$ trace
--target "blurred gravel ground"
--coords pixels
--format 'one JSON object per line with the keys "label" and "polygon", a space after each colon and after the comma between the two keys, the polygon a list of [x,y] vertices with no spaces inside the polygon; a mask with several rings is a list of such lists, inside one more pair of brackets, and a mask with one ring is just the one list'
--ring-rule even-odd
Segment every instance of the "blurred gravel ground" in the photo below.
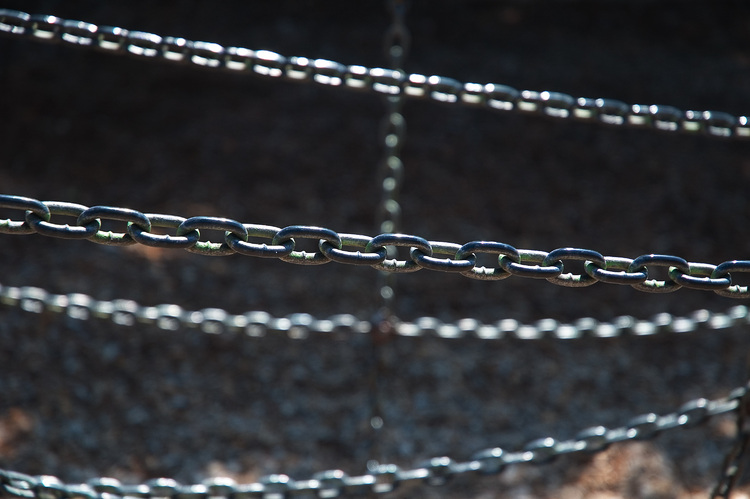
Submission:
{"label": "blurred gravel ground", "polygon": [[[55,475],[72,482],[106,474],[131,482],[165,475],[189,483],[217,474],[248,480],[279,471],[301,479],[326,468],[362,474],[369,459],[409,466],[441,454],[464,460],[485,447],[515,448],[542,436],[566,438],[595,423],[616,426],[644,412],[667,413],[694,397],[722,397],[744,382],[748,339],[743,328],[647,338],[528,342],[397,338],[379,347],[383,365],[379,394],[386,426],[375,436],[369,426],[373,389],[373,351],[368,336],[295,339],[272,336],[259,339],[87,322],[2,307],[0,311],[0,466],[28,473]],[[379,124],[385,109],[378,96],[146,62],[20,40],[0,40],[0,83],[4,102],[0,139],[0,191],[42,199],[131,207],[144,212],[222,216],[253,223],[321,225],[340,231],[375,235],[378,199]],[[500,240],[522,248],[586,247],[618,257],[667,252],[701,263],[748,257],[749,143],[609,128],[411,101],[405,109],[408,131],[403,192],[404,231],[438,241]],[[413,2],[408,21],[414,39],[406,67],[411,71],[540,90],[744,114],[750,112],[750,6],[743,2],[612,1]],[[216,259],[136,247],[114,249],[83,242],[4,236],[0,248],[0,283],[39,286],[56,293],[82,292],[101,299],[130,298],[144,304],[172,302],[187,308],[221,307],[236,313],[257,309],[280,315],[304,311],[317,316],[346,312],[369,318],[378,307],[375,271],[333,264],[315,269],[236,256]],[[189,38],[373,66],[384,65],[382,38],[389,22],[382,2],[79,2],[7,0],[4,7]],[[666,434],[654,441],[623,444],[595,456],[563,458],[544,466],[518,466],[479,481],[460,479],[444,488],[407,488],[397,497],[630,498],[706,497],[734,435],[733,418],[721,416],[703,427]],[[430,314],[449,321],[468,316],[491,322],[508,317],[529,323],[548,316],[565,322],[585,315],[604,320],[627,313],[644,319],[663,311],[682,315],[699,308],[721,311],[739,303],[704,292],[682,290],[670,295],[650,295],[606,285],[573,290],[521,279],[485,283],[427,271],[398,277],[397,313],[404,320]]]}

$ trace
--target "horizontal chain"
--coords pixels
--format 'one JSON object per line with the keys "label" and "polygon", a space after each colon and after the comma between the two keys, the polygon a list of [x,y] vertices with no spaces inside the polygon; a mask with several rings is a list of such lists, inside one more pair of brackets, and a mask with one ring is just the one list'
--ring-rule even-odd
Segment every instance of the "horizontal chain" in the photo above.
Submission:
{"label": "horizontal chain", "polygon": [[[713,291],[720,295],[735,298],[750,298],[750,288],[733,282],[733,274],[750,272],[750,260],[731,260],[717,265],[690,262],[673,255],[645,254],[634,259],[606,256],[592,250],[579,248],[560,248],[550,252],[518,249],[506,243],[490,241],[474,241],[464,244],[430,241],[418,236],[403,234],[383,234],[373,237],[363,235],[338,233],[330,229],[310,226],[290,226],[285,228],[243,223],[225,218],[200,216],[188,218],[158,214],[144,214],[132,209],[103,206],[88,207],[74,203],[43,201],[19,196],[0,195],[0,207],[23,211],[23,220],[0,219],[0,234],[38,234],[51,237],[73,239],[87,239],[100,244],[120,246],[136,244],[164,248],[181,248],[199,254],[215,256],[238,254],[263,258],[276,258],[286,262],[303,265],[318,265],[331,262],[367,266],[391,273],[414,272],[423,269],[454,273],[479,280],[499,280],[514,276],[546,280],[560,286],[575,287],[589,286],[599,282],[631,286],[637,290],[654,293],[672,292],[683,287],[693,289]],[[483,253],[496,257],[498,266],[489,268],[476,265],[477,254]],[[388,247],[409,247],[409,259],[387,258]],[[222,243],[201,239],[201,230],[223,231]],[[317,242],[317,251],[299,251],[296,245],[300,239],[311,239]],[[565,262],[582,261],[585,274],[565,273]],[[101,230],[103,222],[126,224],[124,233]],[[657,267],[666,267],[667,280],[650,279],[650,271]],[[75,223],[54,223],[53,218],[70,217]],[[175,233],[170,235],[151,232],[158,227]]]}
{"label": "horizontal chain", "polygon": [[[306,313],[296,313],[280,318],[263,311],[251,311],[241,314],[232,314],[220,308],[208,308],[196,311],[185,310],[177,304],[142,305],[132,300],[97,300],[89,295],[78,293],[64,295],[51,293],[38,287],[14,287],[0,284],[0,304],[19,308],[32,313],[52,312],[64,314],[76,320],[96,319],[107,320],[121,326],[152,325],[164,330],[176,330],[182,327],[197,329],[210,334],[243,334],[253,337],[264,336],[269,333],[284,333],[294,339],[308,338],[311,334],[350,333],[359,334],[371,332],[375,326],[372,322],[349,314],[334,315],[324,319],[318,319]],[[718,330],[750,323],[750,308],[739,304],[722,313],[699,309],[683,317],[661,312],[649,320],[640,320],[630,316],[619,316],[608,322],[586,317],[567,324],[550,318],[539,320],[532,324],[523,324],[513,319],[505,319],[489,324],[467,318],[451,323],[446,323],[435,317],[420,317],[411,322],[390,318],[390,331],[394,334],[407,337],[474,338],[489,340],[512,338],[521,340],[599,338],[611,338],[625,335],[646,336],[667,333],[682,333],[705,329]]]}
{"label": "horizontal chain", "polygon": [[151,33],[64,19],[49,15],[34,15],[14,10],[0,9],[0,33],[37,40],[63,43],[72,46],[92,48],[111,54],[126,54],[147,59],[189,64],[200,67],[315,83],[336,87],[367,90],[383,94],[429,99],[450,104],[479,106],[484,108],[611,125],[743,139],[750,138],[750,118],[716,111],[684,111],[671,106],[628,104],[615,99],[576,97],[565,93],[549,91],[518,90],[506,85],[490,83],[462,83],[452,78],[408,73],[401,70],[365,67],[360,65],[346,65],[329,60],[281,55],[272,51],[223,46],[213,42],[190,41],[179,37],[164,37]]}
{"label": "horizontal chain", "polygon": [[563,455],[601,452],[612,444],[626,441],[652,439],[664,431],[695,426],[717,415],[734,411],[749,388],[741,387],[732,391],[727,399],[709,400],[702,398],[686,403],[675,412],[665,415],[650,413],[634,417],[623,426],[612,429],[601,426],[590,427],[578,433],[573,439],[560,441],[550,437],[535,440],[516,451],[508,451],[499,447],[486,449],[473,455],[470,460],[461,462],[445,457],[435,457],[411,469],[402,469],[392,464],[373,465],[365,475],[350,476],[340,470],[323,471],[306,480],[295,480],[284,474],[268,475],[255,483],[239,484],[229,478],[211,478],[199,484],[182,485],[170,478],[160,478],[136,485],[125,485],[112,478],[95,478],[84,484],[67,484],[52,476],[36,476],[0,469],[0,491],[24,499],[112,499],[128,497],[142,498],[206,499],[213,498],[250,499],[254,498],[309,497],[331,498],[366,493],[382,494],[392,492],[400,486],[409,483],[443,485],[459,475],[481,476],[500,473],[510,465],[526,463],[543,464]]}

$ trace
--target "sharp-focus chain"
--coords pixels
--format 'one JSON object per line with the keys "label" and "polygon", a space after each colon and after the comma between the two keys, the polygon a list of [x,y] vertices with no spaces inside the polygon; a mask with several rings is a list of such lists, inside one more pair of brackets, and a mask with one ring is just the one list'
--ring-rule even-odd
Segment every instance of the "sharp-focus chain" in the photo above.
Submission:
{"label": "sharp-focus chain", "polygon": [[84,484],[67,484],[52,476],[32,476],[13,471],[0,469],[0,489],[13,496],[26,499],[114,499],[127,497],[146,498],[201,499],[217,498],[238,499],[296,497],[314,497],[331,498],[370,492],[380,494],[392,492],[400,486],[412,483],[435,485],[444,485],[456,476],[478,476],[496,474],[515,464],[544,464],[562,455],[601,452],[612,444],[626,441],[651,439],[665,431],[695,426],[715,416],[734,411],[747,392],[748,387],[738,387],[727,398],[717,400],[697,399],[686,403],[675,412],[661,416],[654,413],[644,414],[633,418],[623,426],[612,429],[601,426],[590,427],[578,433],[573,439],[560,441],[550,437],[534,440],[515,452],[498,447],[486,449],[475,454],[468,461],[455,461],[448,457],[435,457],[411,469],[402,469],[392,464],[381,464],[363,475],[350,476],[340,470],[323,471],[306,480],[295,480],[284,474],[268,475],[256,483],[238,484],[228,478],[212,478],[200,484],[182,485],[171,479],[162,478],[136,485],[124,485],[112,478],[96,478]]}
{"label": "sharp-focus chain", "polygon": [[672,106],[629,104],[614,99],[577,97],[564,93],[551,91],[518,90],[506,85],[490,83],[462,83],[449,77],[414,74],[395,69],[370,68],[359,65],[345,65],[331,60],[281,55],[272,51],[223,46],[217,43],[186,40],[180,37],[164,37],[151,33],[64,19],[49,15],[34,15],[14,10],[0,9],[0,33],[42,41],[57,42],[79,47],[94,48],[110,54],[126,54],[142,58],[259,75],[274,78],[282,78],[344,88],[368,90],[384,94],[428,99],[451,104],[476,106],[498,110],[610,125],[742,139],[750,138],[750,118],[717,111],[680,110]]}
{"label": "sharp-focus chain", "polygon": [[[143,305],[129,299],[99,300],[82,293],[55,294],[36,287],[15,287],[0,284],[0,304],[19,308],[32,313],[52,312],[66,315],[77,320],[97,319],[111,321],[121,326],[152,325],[164,330],[197,329],[210,334],[242,334],[252,337],[260,337],[272,333],[282,333],[293,339],[305,339],[311,335],[352,334],[367,334],[376,326],[371,321],[348,314],[333,315],[324,319],[316,318],[306,313],[296,313],[283,317],[275,317],[263,311],[251,311],[240,314],[233,314],[219,308],[208,308],[200,310],[187,310],[175,304]],[[682,317],[663,312],[646,321],[629,316],[619,316],[608,322],[586,317],[567,324],[548,317],[527,325],[513,319],[505,319],[492,323],[483,323],[475,319],[466,318],[448,324],[435,317],[421,317],[411,321],[393,320],[390,333],[405,337],[435,337],[448,339],[473,338],[484,340],[499,340],[512,338],[522,340],[601,338],[613,338],[627,335],[640,336],[675,333],[681,334],[705,329],[718,330],[750,324],[750,308],[739,304],[722,313],[701,309]]]}
{"label": "sharp-focus chain", "polygon": [[[550,252],[519,249],[505,243],[493,241],[473,241],[463,244],[431,241],[415,235],[386,233],[375,236],[339,233],[327,228],[308,226],[277,227],[243,223],[227,218],[199,216],[188,218],[159,214],[145,214],[135,210],[108,206],[88,207],[74,203],[46,201],[11,195],[0,195],[0,208],[9,208],[24,212],[22,220],[0,219],[0,234],[38,234],[51,237],[88,240],[105,245],[142,245],[164,248],[181,248],[199,254],[215,256],[238,254],[262,258],[276,258],[293,264],[316,265],[332,262],[370,267],[392,273],[408,273],[424,269],[453,273],[480,280],[499,280],[514,276],[546,280],[560,286],[582,287],[601,282],[630,286],[644,292],[663,293],[685,288],[713,291],[720,295],[735,298],[750,298],[750,288],[735,282],[736,274],[750,272],[750,260],[730,260],[718,265],[690,262],[678,256],[658,254],[645,254],[633,259],[622,257],[605,256],[593,250],[578,248],[559,248]],[[313,252],[297,250],[295,238],[318,240],[318,249]],[[202,240],[200,230],[218,230],[224,233],[223,242]],[[388,247],[409,248],[409,259],[387,258]],[[496,259],[496,267],[477,266],[477,254],[489,254]],[[126,224],[124,233],[101,230],[103,222]],[[565,265],[573,261],[583,262],[584,273],[565,273]],[[667,268],[666,280],[650,278],[651,271],[658,267]],[[55,223],[52,216],[73,218],[75,223]],[[155,227],[175,233],[171,234],[152,232]]]}

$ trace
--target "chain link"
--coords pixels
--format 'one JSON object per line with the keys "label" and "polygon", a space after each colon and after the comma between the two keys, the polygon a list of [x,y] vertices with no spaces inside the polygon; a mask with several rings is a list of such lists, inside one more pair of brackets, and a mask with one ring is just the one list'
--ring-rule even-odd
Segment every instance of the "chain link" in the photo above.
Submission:
{"label": "chain link", "polygon": [[[186,64],[211,69],[220,69],[344,88],[368,90],[384,94],[430,99],[440,102],[481,107],[503,111],[611,125],[715,137],[745,139],[750,138],[750,118],[717,111],[680,110],[672,106],[627,104],[616,99],[576,97],[561,92],[520,90],[501,84],[463,83],[448,77],[410,74],[398,69],[369,68],[359,65],[345,65],[334,61],[293,56],[287,57],[268,50],[254,50],[238,47],[225,47],[217,43],[194,41],[84,22],[67,20],[47,15],[32,15],[19,11],[0,8],[0,34],[97,49],[110,54],[125,54],[141,58]],[[386,42],[398,68],[409,46],[409,36],[402,23],[394,23]]]}
{"label": "chain link", "polygon": [[[750,272],[750,260],[730,260],[717,265],[690,262],[673,255],[647,254],[634,258],[604,256],[593,250],[578,248],[561,248],[551,251],[517,249],[506,243],[490,241],[472,241],[462,245],[449,242],[429,241],[416,235],[385,233],[373,237],[354,234],[340,234],[330,229],[311,226],[291,226],[284,228],[253,224],[245,224],[226,218],[198,216],[187,219],[170,215],[146,214],[131,209],[105,206],[88,207],[74,203],[42,201],[13,195],[0,195],[0,207],[23,212],[23,220],[0,219],[0,233],[15,235],[36,233],[44,236],[71,239],[87,239],[101,244],[112,245],[140,244],[164,248],[181,248],[204,255],[223,256],[236,253],[255,257],[276,258],[289,263],[308,265],[335,262],[375,268],[390,273],[407,273],[426,269],[460,274],[470,278],[484,280],[500,280],[512,276],[545,280],[561,286],[588,286],[600,282],[631,286],[640,291],[655,293],[671,292],[683,288],[712,291],[723,296],[734,298],[750,298],[750,287],[734,282],[737,274]],[[489,253],[498,256],[498,267],[488,268],[476,266],[476,253]],[[303,238],[318,240],[318,250],[314,252],[296,251],[296,240]],[[224,241],[216,242],[201,239],[201,229],[224,231]],[[585,274],[565,273],[565,260],[583,261]],[[399,247],[410,248],[409,259],[388,258],[388,251]],[[667,267],[667,280],[650,279],[650,273],[657,267]],[[104,222],[125,224],[123,232],[103,231],[101,227]],[[175,236],[152,233],[152,227],[174,230]],[[75,218],[75,223],[55,223],[56,218],[65,216]],[[364,252],[343,250],[344,246],[364,249]],[[267,243],[251,242],[250,238],[265,239]]]}
{"label": "chain link", "polygon": [[382,494],[392,492],[402,485],[412,483],[442,485],[459,476],[477,477],[500,473],[509,466],[517,464],[543,464],[563,455],[601,452],[613,444],[627,441],[651,439],[666,431],[698,425],[715,416],[735,411],[749,390],[745,386],[732,391],[727,399],[709,400],[702,398],[688,402],[674,412],[664,415],[650,413],[632,418],[625,425],[612,429],[602,426],[588,428],[578,433],[573,439],[560,441],[550,437],[534,440],[519,450],[509,451],[499,447],[486,449],[475,454],[467,461],[457,461],[445,456],[432,458],[412,469],[402,469],[393,464],[377,464],[364,475],[350,476],[340,470],[328,470],[315,474],[311,479],[296,480],[282,474],[268,475],[255,483],[239,484],[228,478],[211,478],[199,484],[183,485],[169,478],[161,478],[135,485],[125,485],[112,478],[95,478],[84,484],[67,484],[52,476],[33,476],[0,468],[0,489],[13,496],[25,499],[111,499],[124,497],[190,499],[229,498],[238,499],[292,497],[336,497],[366,493]]}
{"label": "chain link", "polygon": [[[402,113],[403,101],[403,94],[399,91],[393,95],[385,94],[386,114],[381,123],[381,139],[384,151],[379,170],[382,181],[382,195],[378,210],[380,232],[392,234],[400,232],[401,222],[401,208],[399,198],[404,172],[401,151],[405,140],[406,124]],[[403,73],[403,65],[409,49],[410,36],[405,21],[407,5],[405,0],[387,0],[386,4],[391,14],[391,24],[384,38],[385,55],[390,64],[392,72]],[[389,271],[385,258],[373,265],[381,271],[379,278],[379,290],[381,305],[376,321],[386,321],[392,316],[395,293],[395,274]],[[386,247],[386,256],[390,258],[389,262],[393,262],[396,255],[396,246],[390,245]],[[379,246],[368,243],[366,252]]]}
{"label": "chain link", "polygon": [[[295,339],[306,339],[312,334],[327,334],[338,333],[359,334],[370,333],[377,326],[370,321],[346,313],[320,319],[306,313],[296,313],[283,317],[274,317],[264,311],[250,311],[240,314],[234,314],[219,308],[208,308],[196,311],[186,310],[175,304],[143,305],[128,299],[98,300],[83,293],[55,294],[38,287],[15,287],[0,284],[0,304],[19,308],[31,313],[54,312],[80,320],[95,319],[108,320],[122,326],[152,325],[164,330],[176,330],[180,328],[198,329],[211,334],[243,334],[253,337],[263,336],[269,333],[284,333]],[[499,340],[511,338],[522,340],[601,338],[609,338],[627,335],[649,336],[667,333],[686,333],[704,329],[717,330],[750,324],[750,309],[742,304],[721,312],[714,312],[702,309],[683,316],[661,313],[647,320],[628,316],[619,316],[608,322],[586,317],[565,324],[549,317],[527,325],[513,319],[503,319],[493,323],[484,323],[475,319],[466,318],[448,323],[434,317],[420,317],[412,321],[401,321],[392,316],[388,321],[389,333],[404,337],[473,338],[484,340]]]}
{"label": "chain link", "polygon": [[[737,434],[735,442],[725,458],[719,479],[711,494],[711,499],[729,499],[732,491],[741,474],[744,460],[750,443],[750,396],[748,395],[750,387],[750,382],[747,383],[745,393],[738,401],[739,406],[737,416]],[[750,361],[747,366],[750,368]]]}

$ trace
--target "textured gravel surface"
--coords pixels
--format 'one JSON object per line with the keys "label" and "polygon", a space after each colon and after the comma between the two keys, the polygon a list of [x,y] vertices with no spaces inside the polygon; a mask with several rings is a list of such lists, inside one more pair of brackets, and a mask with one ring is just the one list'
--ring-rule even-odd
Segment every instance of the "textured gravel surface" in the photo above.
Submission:
{"label": "textured gravel surface", "polygon": [[[127,327],[0,307],[0,466],[77,481],[106,474],[130,483],[164,475],[189,483],[224,474],[245,482],[280,471],[300,479],[326,468],[361,474],[369,459],[409,466],[441,454],[464,460],[485,447],[515,448],[542,436],[566,438],[593,424],[616,426],[643,412],[668,413],[695,397],[721,398],[744,382],[748,339],[743,328],[650,337],[556,341],[396,338],[374,347],[367,335],[294,340],[277,335],[258,338]],[[306,224],[371,235],[377,232],[379,125],[385,108],[379,96],[147,62],[20,40],[0,40],[0,87],[4,99],[0,141],[0,192],[45,199],[130,207],[144,212],[219,216],[277,226]],[[748,258],[750,143],[605,127],[411,101],[405,108],[408,138],[404,152],[403,232],[459,243],[486,238],[536,250],[576,245],[619,257],[664,252],[702,263]],[[750,8],[737,2],[664,2],[616,1],[414,2],[408,16],[413,42],[406,66],[409,71],[586,96],[747,114],[750,110]],[[0,283],[39,286],[56,293],[84,292],[100,299],[129,298],[144,304],[177,303],[189,309],[265,310],[278,316],[302,311],[318,316],[347,312],[368,318],[378,309],[375,270],[334,264],[314,268],[237,256],[212,259],[184,252],[109,247],[33,236],[1,236]],[[382,2],[126,2],[6,1],[5,7],[189,38],[373,66],[383,66],[382,37],[389,21]],[[409,488],[396,497],[467,497],[658,498],[707,496],[734,435],[734,419],[726,415],[698,428],[668,433],[653,441],[622,444],[594,456],[564,457],[549,465],[512,467],[499,475],[432,488]],[[491,283],[426,271],[398,277],[396,311],[403,320],[419,317],[537,320],[548,316],[566,322],[585,315],[605,320],[624,313],[644,319],[663,311],[681,315],[700,308],[721,311],[742,302],[695,290],[655,296],[605,284],[575,290],[518,278]],[[368,424],[376,399],[386,424],[376,435]]]}

